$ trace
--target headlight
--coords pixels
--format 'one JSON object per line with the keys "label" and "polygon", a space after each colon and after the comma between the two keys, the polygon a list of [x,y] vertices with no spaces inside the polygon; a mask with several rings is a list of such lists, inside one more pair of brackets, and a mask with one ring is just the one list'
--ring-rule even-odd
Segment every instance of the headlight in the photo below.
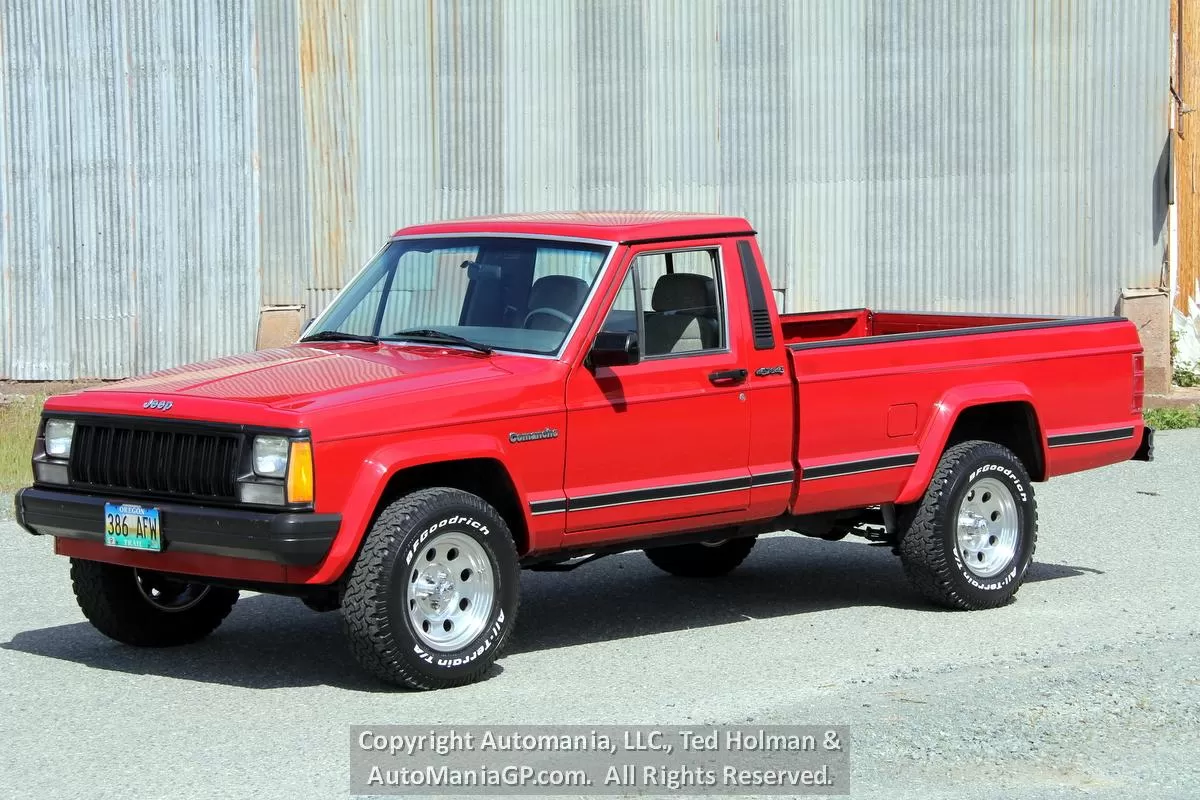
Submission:
{"label": "headlight", "polygon": [[287,438],[275,436],[259,436],[254,439],[253,450],[253,467],[256,474],[266,477],[283,478],[287,475],[288,458],[290,442]]}
{"label": "headlight", "polygon": [[71,420],[55,419],[50,419],[45,422],[44,432],[45,454],[57,458],[69,458],[75,422]]}

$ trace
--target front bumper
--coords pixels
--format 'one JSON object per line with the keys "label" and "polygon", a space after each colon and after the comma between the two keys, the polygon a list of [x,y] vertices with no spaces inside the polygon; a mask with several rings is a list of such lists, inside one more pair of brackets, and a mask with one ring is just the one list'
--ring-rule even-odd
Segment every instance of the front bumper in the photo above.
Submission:
{"label": "front bumper", "polygon": [[1145,425],[1142,430],[1142,438],[1138,448],[1131,460],[1145,461],[1148,462],[1153,460],[1154,440],[1155,429]]}
{"label": "front bumper", "polygon": [[[340,527],[341,515],[304,512],[265,512],[179,504],[153,501],[152,505],[160,510],[162,521],[163,552],[191,553],[268,561],[290,566],[308,566],[318,564],[326,555]],[[142,500],[127,500],[36,488],[18,490],[15,499],[16,521],[31,534],[104,542],[104,504],[114,502],[146,503]]]}

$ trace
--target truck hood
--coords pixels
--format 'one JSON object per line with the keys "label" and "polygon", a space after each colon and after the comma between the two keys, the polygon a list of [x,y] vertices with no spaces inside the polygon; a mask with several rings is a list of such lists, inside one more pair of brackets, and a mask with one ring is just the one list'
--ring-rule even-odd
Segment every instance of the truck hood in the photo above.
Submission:
{"label": "truck hood", "polygon": [[428,389],[511,374],[496,363],[498,358],[471,351],[424,345],[367,345],[359,343],[321,343],[296,345],[212,360],[157,372],[84,391],[84,396],[92,392],[136,393],[157,399],[167,396],[189,396],[246,402],[299,411],[319,402],[353,400],[352,395],[378,383],[401,381],[396,390]]}

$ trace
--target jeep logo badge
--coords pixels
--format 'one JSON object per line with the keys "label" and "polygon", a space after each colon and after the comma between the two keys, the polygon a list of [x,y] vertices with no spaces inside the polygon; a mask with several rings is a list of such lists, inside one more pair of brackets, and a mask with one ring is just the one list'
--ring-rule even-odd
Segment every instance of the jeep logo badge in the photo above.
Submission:
{"label": "jeep logo badge", "polygon": [[168,401],[153,399],[148,399],[143,405],[144,409],[167,411],[171,409],[173,405],[172,401]]}

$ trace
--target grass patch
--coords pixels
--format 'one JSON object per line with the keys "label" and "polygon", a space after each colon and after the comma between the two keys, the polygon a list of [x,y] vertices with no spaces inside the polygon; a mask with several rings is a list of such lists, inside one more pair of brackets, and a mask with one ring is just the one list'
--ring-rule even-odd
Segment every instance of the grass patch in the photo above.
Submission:
{"label": "grass patch", "polygon": [[1159,408],[1147,410],[1144,415],[1146,423],[1157,430],[1193,428],[1200,427],[1200,405],[1190,407],[1170,408]]}
{"label": "grass patch", "polygon": [[40,396],[9,396],[0,400],[0,492],[9,493],[22,486],[28,485],[32,479],[30,463],[34,440],[44,397]]}

